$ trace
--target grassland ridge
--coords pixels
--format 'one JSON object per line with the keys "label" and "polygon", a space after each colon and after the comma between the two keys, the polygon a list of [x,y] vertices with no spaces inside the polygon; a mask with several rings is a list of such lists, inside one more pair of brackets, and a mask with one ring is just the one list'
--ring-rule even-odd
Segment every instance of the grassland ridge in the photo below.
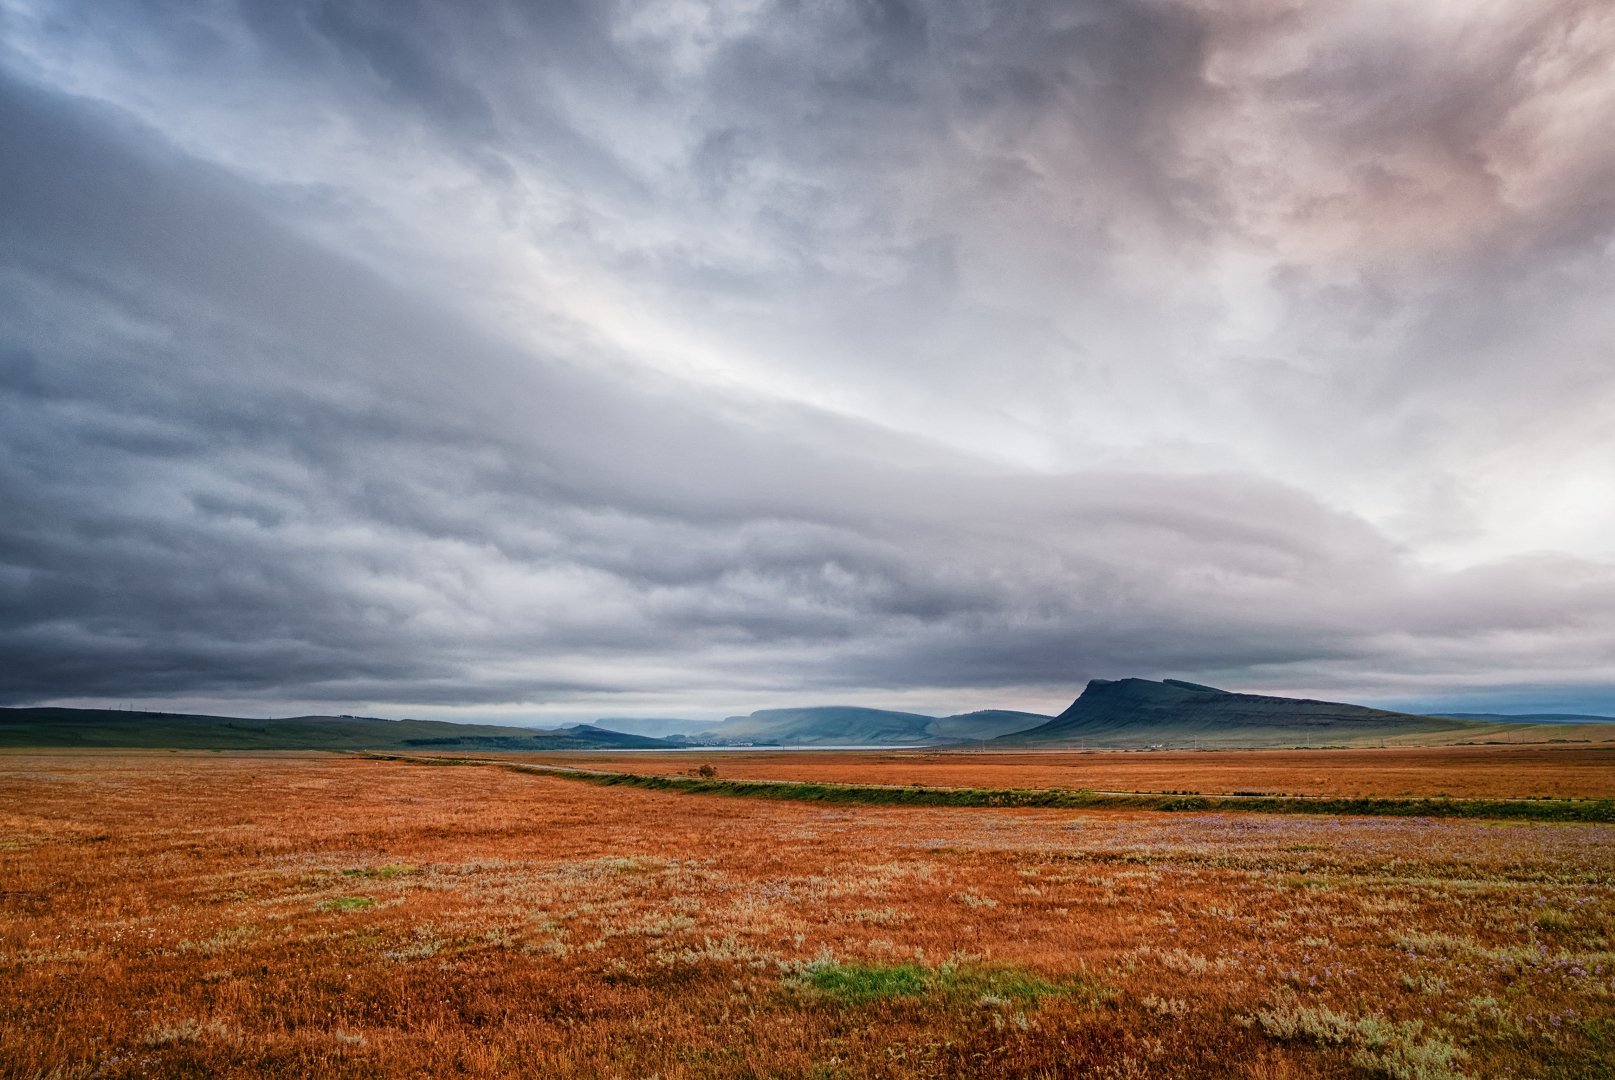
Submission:
{"label": "grassland ridge", "polygon": [[1123,809],[1177,812],[1233,811],[1276,814],[1493,819],[1574,822],[1615,822],[1615,799],[1500,799],[1412,798],[1281,795],[1212,795],[1098,791],[1062,788],[1012,789],[933,787],[652,775],[474,758],[365,753],[366,758],[436,766],[484,766],[525,774],[545,775],[608,786],[626,786],[688,794],[843,804],[953,807],[1085,809]]}

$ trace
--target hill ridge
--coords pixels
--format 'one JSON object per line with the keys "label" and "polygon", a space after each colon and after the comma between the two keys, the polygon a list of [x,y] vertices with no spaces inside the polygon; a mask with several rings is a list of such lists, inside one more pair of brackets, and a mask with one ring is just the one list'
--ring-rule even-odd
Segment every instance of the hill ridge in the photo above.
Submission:
{"label": "hill ridge", "polygon": [[406,749],[411,748],[513,750],[672,748],[675,743],[583,725],[553,730],[408,719],[392,720],[370,717],[313,715],[279,718],[252,718],[179,713],[39,706],[0,708],[0,747],[71,747],[228,749]]}
{"label": "hill ridge", "polygon": [[989,740],[1008,732],[1030,728],[1050,718],[1044,715],[1005,710],[983,710],[940,717],[919,713],[857,706],[831,705],[758,710],[743,716],[733,716],[698,733],[699,741],[788,745],[928,745]]}

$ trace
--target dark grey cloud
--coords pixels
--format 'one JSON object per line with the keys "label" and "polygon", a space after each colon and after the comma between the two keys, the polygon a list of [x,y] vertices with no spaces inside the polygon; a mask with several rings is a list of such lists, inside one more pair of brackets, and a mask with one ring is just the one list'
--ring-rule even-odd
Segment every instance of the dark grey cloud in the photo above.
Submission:
{"label": "dark grey cloud", "polygon": [[1579,135],[1577,105],[1610,89],[1589,61],[1614,39],[1601,8],[1567,3],[1453,27],[1439,14],[1392,39],[1349,6],[827,4],[804,7],[490,5],[474,17],[439,4],[155,4],[13,13],[0,97],[0,164],[0,701],[111,699],[595,712],[626,707],[714,711],[807,698],[1052,706],[1091,675],[1179,675],[1250,687],[1429,700],[1462,692],[1615,706],[1615,570],[1605,528],[1609,452],[1609,148]]}

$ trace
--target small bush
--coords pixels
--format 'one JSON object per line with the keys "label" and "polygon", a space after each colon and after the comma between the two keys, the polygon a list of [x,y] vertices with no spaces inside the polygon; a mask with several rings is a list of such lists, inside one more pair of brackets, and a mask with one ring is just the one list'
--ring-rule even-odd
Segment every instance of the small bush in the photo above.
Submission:
{"label": "small bush", "polygon": [[1463,1080],[1455,1064],[1465,1056],[1441,1031],[1424,1036],[1425,1025],[1420,1021],[1393,1022],[1379,1017],[1353,1018],[1325,1007],[1302,1006],[1291,992],[1279,996],[1272,1009],[1259,1011],[1254,1018],[1265,1034],[1281,1041],[1305,1041],[1353,1049],[1352,1064],[1369,1075],[1396,1080]]}
{"label": "small bush", "polygon": [[1539,912],[1534,919],[1535,926],[1539,929],[1547,931],[1570,931],[1576,928],[1575,918],[1567,912],[1551,908],[1547,908]]}

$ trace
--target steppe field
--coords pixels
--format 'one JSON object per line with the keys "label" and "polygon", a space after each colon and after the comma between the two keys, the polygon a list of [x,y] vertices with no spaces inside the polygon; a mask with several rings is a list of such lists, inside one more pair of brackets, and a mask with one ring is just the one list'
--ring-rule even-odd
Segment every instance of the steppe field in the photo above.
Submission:
{"label": "steppe field", "polygon": [[[655,790],[491,767],[318,754],[88,751],[0,753],[0,1075],[9,1077],[244,1076],[829,1077],[1594,1077],[1615,1075],[1615,824],[1460,817],[879,805]],[[1609,748],[1467,747],[1429,750],[1144,754],[810,753],[555,755],[554,762],[600,769],[684,774],[709,764],[722,777],[868,784],[1474,798],[1608,799],[1615,770]]]}

